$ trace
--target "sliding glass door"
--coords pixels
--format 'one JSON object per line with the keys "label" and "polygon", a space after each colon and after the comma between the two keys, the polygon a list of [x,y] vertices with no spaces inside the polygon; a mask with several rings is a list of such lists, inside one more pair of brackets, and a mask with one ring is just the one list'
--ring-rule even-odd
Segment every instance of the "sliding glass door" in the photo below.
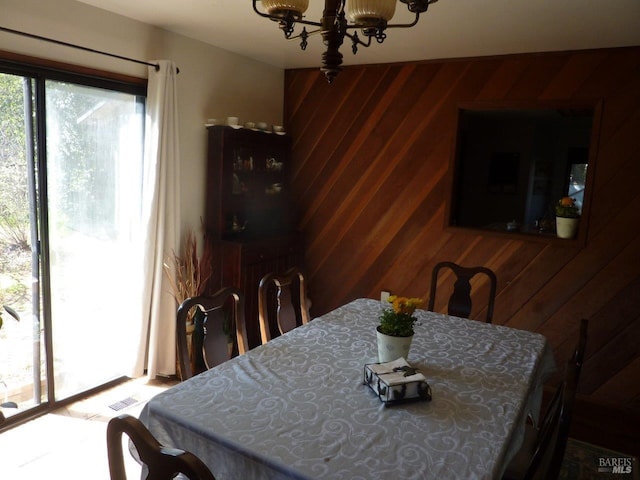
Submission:
{"label": "sliding glass door", "polygon": [[140,226],[142,171],[143,105],[141,98],[134,95],[57,81],[47,81],[45,85],[46,111],[46,156],[50,298],[52,327],[55,397],[61,399],[122,376],[131,365],[123,347],[133,335],[131,331],[132,293],[136,291],[136,241],[141,237],[136,230]]}
{"label": "sliding glass door", "polygon": [[35,144],[33,132],[33,112],[32,105],[34,81],[28,77],[0,73],[0,315],[0,411],[7,417],[40,404],[46,391],[46,370],[43,363],[44,353],[40,320],[39,265],[37,220],[36,215]]}
{"label": "sliding glass door", "polygon": [[3,323],[0,332],[0,409],[7,418],[44,403],[50,405],[126,375],[131,367],[140,321],[135,317],[142,279],[137,268],[142,251],[140,229],[144,111],[144,98],[139,89],[88,80],[36,71],[32,74],[0,73],[0,120],[2,127],[0,139],[0,303]]}

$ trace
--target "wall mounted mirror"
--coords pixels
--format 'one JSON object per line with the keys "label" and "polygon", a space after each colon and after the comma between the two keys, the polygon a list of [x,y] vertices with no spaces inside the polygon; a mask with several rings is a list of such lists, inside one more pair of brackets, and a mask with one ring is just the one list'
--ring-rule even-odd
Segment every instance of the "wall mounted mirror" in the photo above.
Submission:
{"label": "wall mounted mirror", "polygon": [[534,106],[530,108],[490,107],[476,107],[460,108],[458,112],[457,143],[455,155],[453,195],[450,211],[450,225],[470,228],[540,235],[555,235],[555,218],[554,207],[560,198],[568,195],[573,197],[581,209],[584,203],[587,186],[587,175],[590,170],[590,157],[595,107],[554,108]]}

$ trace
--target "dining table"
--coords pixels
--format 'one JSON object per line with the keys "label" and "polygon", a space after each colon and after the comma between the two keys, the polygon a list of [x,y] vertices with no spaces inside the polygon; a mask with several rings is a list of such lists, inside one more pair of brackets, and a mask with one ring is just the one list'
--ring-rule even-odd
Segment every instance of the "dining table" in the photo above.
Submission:
{"label": "dining table", "polygon": [[547,338],[538,333],[416,309],[417,326],[407,360],[429,383],[431,398],[387,406],[363,380],[364,365],[377,363],[376,328],[385,305],[376,299],[358,298],[266,343],[168,389],[148,401],[139,417],[161,444],[189,451],[205,461],[217,480],[306,479],[440,479],[499,479],[523,440],[527,418],[538,419],[544,383],[557,368]]}

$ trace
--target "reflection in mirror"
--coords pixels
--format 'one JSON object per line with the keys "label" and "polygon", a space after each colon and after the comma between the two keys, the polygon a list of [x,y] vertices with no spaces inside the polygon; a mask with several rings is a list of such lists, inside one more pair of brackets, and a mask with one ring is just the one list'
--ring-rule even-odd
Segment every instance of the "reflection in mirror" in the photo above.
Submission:
{"label": "reflection in mirror", "polygon": [[458,141],[455,159],[455,179],[450,224],[456,226],[537,234],[554,232],[554,206],[560,198],[567,195],[575,198],[578,206],[582,208],[586,182],[594,109],[564,109],[536,108],[532,109],[460,109],[458,121]]}

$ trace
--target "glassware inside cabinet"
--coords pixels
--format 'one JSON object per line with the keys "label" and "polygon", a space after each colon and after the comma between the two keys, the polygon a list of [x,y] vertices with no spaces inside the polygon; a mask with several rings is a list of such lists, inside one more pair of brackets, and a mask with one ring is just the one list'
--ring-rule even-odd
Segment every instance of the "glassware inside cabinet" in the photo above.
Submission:
{"label": "glassware inside cabinet", "polygon": [[287,135],[282,136],[246,129],[235,130],[224,126],[220,127],[208,127],[209,137],[209,164],[210,172],[208,184],[208,228],[215,238],[237,241],[244,241],[289,233],[294,229],[293,212],[289,196],[288,166],[290,153],[291,140]]}

